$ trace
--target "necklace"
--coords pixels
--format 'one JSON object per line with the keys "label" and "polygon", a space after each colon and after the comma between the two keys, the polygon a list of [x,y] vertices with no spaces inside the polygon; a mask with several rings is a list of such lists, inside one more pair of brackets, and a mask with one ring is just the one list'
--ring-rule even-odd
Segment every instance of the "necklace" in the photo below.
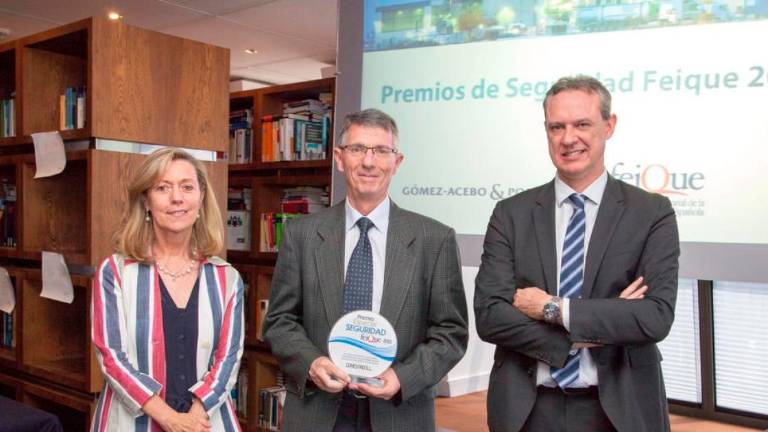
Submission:
{"label": "necklace", "polygon": [[168,276],[175,282],[175,280],[191,273],[195,267],[195,260],[191,260],[188,266],[177,272],[173,272],[161,265],[159,261],[157,263],[157,267],[160,272],[161,273]]}

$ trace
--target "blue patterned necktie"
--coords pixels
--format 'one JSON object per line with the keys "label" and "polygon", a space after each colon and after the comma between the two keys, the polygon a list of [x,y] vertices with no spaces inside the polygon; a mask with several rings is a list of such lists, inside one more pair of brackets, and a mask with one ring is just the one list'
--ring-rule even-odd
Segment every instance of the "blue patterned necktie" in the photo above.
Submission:
{"label": "blue patterned necktie", "polygon": [[[584,248],[585,238],[585,226],[584,197],[575,193],[568,196],[575,209],[567,227],[562,252],[560,277],[559,296],[563,298],[581,298],[585,252]],[[561,368],[551,367],[551,375],[560,388],[566,388],[572,385],[579,377],[580,358],[581,350],[568,356],[565,366]]]}
{"label": "blue patterned necktie", "polygon": [[372,252],[371,244],[368,237],[368,231],[373,226],[373,222],[369,219],[365,217],[361,217],[356,223],[360,233],[359,239],[353,251],[348,264],[345,284],[343,309],[345,313],[357,310],[372,310],[373,271]]}

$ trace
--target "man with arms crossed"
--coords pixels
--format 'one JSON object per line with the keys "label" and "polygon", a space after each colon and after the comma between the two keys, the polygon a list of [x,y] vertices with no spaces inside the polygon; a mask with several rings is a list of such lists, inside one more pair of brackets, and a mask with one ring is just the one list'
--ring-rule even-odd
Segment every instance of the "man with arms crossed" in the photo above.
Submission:
{"label": "man with arms crossed", "polygon": [[666,337],[673,322],[678,276],[678,232],[674,213],[668,198],[646,192],[609,176],[604,166],[605,142],[612,136],[617,119],[611,112],[611,95],[595,78],[580,76],[559,79],[548,92],[543,103],[550,158],[556,168],[555,180],[497,203],[488,226],[474,300],[479,337],[497,345],[488,394],[488,423],[491,431],[583,431],[660,432],[669,430],[668,412],[657,343]]}
{"label": "man with arms crossed", "polygon": [[[293,220],[286,226],[273,279],[269,311],[264,323],[265,336],[286,375],[288,392],[283,415],[283,431],[353,432],[372,431],[433,431],[435,427],[434,400],[436,383],[462,358],[467,342],[467,312],[457,246],[453,230],[433,220],[399,208],[389,199],[388,192],[390,181],[403,159],[397,148],[397,128],[393,119],[381,111],[370,109],[347,116],[334,155],[337,167],[346,177],[347,199],[323,212]],[[398,342],[396,361],[380,377],[383,387],[351,383],[348,375],[336,367],[327,356],[328,335],[332,326],[343,314],[357,309],[370,309],[383,315],[394,327]]]}

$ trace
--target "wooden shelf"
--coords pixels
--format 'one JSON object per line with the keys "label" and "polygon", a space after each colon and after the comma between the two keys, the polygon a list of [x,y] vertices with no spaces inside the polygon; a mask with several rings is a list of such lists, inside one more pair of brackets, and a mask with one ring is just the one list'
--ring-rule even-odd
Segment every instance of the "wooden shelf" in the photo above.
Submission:
{"label": "wooden shelf", "polygon": [[248,164],[230,164],[229,166],[230,172],[252,172],[276,170],[300,170],[310,168],[325,168],[330,169],[332,164],[330,159],[324,159],[320,160],[290,161],[260,162],[256,162]]}
{"label": "wooden shelf", "polygon": [[0,361],[10,362],[15,363],[16,361],[16,350],[11,348],[4,347],[0,347]]}
{"label": "wooden shelf", "polygon": [[[30,143],[30,133],[59,130],[59,96],[69,87],[86,87],[86,125],[84,129],[61,131],[65,139],[100,138],[133,142],[152,143],[221,151],[226,151],[229,59],[229,53],[226,49],[126,25],[122,22],[96,17],[86,19],[0,45],[0,95],[12,89],[17,89],[17,139],[0,139],[0,147]],[[182,124],[188,127],[167,127]]]}
{"label": "wooden shelf", "polygon": [[35,42],[24,43],[22,49],[22,122],[21,135],[28,135],[38,132],[45,132],[60,129],[60,95],[65,94],[67,87],[83,87],[88,85],[88,54],[87,45],[89,29],[84,22],[82,28]]}
{"label": "wooden shelf", "polygon": [[19,398],[21,387],[21,381],[11,376],[7,375],[3,373],[0,373],[0,396],[15,400]]}
{"label": "wooden shelf", "polygon": [[40,271],[26,270],[20,274],[22,298],[24,309],[22,316],[22,345],[21,360],[22,368],[27,372],[83,391],[96,392],[100,390],[103,381],[90,342],[90,329],[91,279],[80,276],[73,276],[74,299],[71,304],[64,303],[41,297],[42,283]]}
{"label": "wooden shelf", "polygon": [[36,167],[33,156],[25,157],[21,163],[21,186],[20,190],[22,197],[21,216],[22,220],[21,251],[23,257],[38,259],[41,251],[55,251],[63,254],[67,263],[88,264],[88,223],[88,209],[84,204],[88,202],[88,151],[79,151],[68,154],[67,166],[63,172],[55,176],[35,179]]}
{"label": "wooden shelf", "polygon": [[64,431],[83,432],[88,430],[91,417],[95,409],[96,402],[92,395],[85,395],[70,391],[66,389],[25,382],[21,384],[20,402],[56,415],[61,423]]}

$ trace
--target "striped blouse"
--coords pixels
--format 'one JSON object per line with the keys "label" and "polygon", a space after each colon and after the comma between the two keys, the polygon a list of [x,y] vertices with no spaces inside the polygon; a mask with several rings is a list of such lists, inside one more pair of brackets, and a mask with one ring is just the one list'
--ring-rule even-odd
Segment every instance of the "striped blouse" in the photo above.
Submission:
{"label": "striped blouse", "polygon": [[[154,394],[163,397],[166,378],[165,347],[159,274],[155,266],[143,264],[116,254],[105,260],[94,277],[92,303],[92,337],[101,369],[106,379],[93,418],[91,430],[101,432],[159,432],[163,430],[140,409]],[[244,301],[243,284],[239,274],[231,265],[216,256],[201,261],[199,281],[198,321],[199,325],[196,355],[197,382],[188,388],[203,404],[209,415],[213,431],[241,431],[230,393],[237,379],[240,360],[243,350],[243,313]]]}

